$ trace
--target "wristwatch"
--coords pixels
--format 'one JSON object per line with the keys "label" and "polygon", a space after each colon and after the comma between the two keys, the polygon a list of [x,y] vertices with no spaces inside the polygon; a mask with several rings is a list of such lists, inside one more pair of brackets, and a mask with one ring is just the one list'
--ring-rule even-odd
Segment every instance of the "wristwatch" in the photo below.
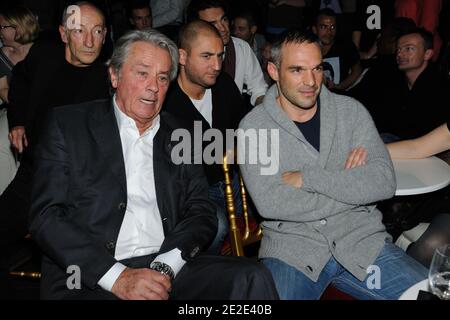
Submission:
{"label": "wristwatch", "polygon": [[153,261],[150,266],[150,268],[163,274],[167,275],[172,281],[174,278],[174,272],[170,266],[164,263],[156,261]]}

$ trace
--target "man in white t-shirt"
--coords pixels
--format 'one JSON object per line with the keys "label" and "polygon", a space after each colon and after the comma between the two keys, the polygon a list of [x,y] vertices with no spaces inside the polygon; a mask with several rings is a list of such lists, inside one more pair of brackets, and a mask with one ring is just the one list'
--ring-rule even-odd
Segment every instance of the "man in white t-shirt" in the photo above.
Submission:
{"label": "man in white t-shirt", "polygon": [[241,93],[246,92],[250,97],[251,104],[255,106],[262,102],[264,96],[267,90],[267,87],[262,70],[257,58],[249,44],[245,41],[231,36],[228,16],[225,3],[219,0],[192,0],[187,9],[187,15],[188,21],[198,20],[199,19],[207,22],[213,25],[219,32],[225,46],[225,55],[223,63],[223,70],[231,76],[234,80]]}

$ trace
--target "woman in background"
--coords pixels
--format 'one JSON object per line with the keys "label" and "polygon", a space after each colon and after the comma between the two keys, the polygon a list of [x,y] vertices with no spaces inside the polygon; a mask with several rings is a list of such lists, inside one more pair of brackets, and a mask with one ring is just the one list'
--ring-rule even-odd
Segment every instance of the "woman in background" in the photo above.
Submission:
{"label": "woman in background", "polygon": [[[386,145],[390,154],[393,159],[416,159],[428,157],[433,155],[450,149],[450,120],[448,122],[438,127],[424,136],[414,139],[395,142]],[[418,240],[409,246],[407,253],[427,267],[429,267],[435,249],[443,244],[450,243],[450,214],[446,213],[435,216],[426,231],[421,236]]]}
{"label": "woman in background", "polygon": [[14,176],[17,170],[17,164],[8,139],[9,129],[6,114],[8,98],[9,83],[13,66],[25,58],[38,35],[39,27],[37,20],[33,13],[25,7],[21,6],[16,6],[0,12],[0,39],[3,45],[0,49],[0,99],[4,102],[0,106],[0,194],[3,192]]}

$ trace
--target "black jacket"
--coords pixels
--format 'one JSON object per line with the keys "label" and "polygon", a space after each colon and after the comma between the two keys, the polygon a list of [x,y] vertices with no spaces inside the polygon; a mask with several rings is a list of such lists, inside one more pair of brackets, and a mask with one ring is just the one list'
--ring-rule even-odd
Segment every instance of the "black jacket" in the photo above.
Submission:
{"label": "black jacket", "polygon": [[[245,114],[246,108],[242,96],[239,91],[232,78],[227,74],[223,72],[218,77],[215,85],[211,87],[212,93],[212,128],[220,130],[224,139],[224,150],[225,146],[226,129],[237,129],[240,121]],[[195,107],[188,96],[181,89],[177,81],[174,81],[167,94],[163,109],[183,121],[185,128],[190,129],[194,126],[194,121],[201,121],[203,133],[211,127]],[[223,172],[220,164],[214,164],[210,165],[204,164],[205,171],[210,185],[223,180]],[[203,142],[203,151],[206,146],[211,142]]]}
{"label": "black jacket", "polygon": [[[125,169],[119,132],[111,101],[107,100],[99,100],[87,103],[56,108],[49,112],[48,121],[36,151],[32,197],[30,230],[33,238],[45,254],[42,272],[41,291],[46,298],[67,298],[79,290],[67,290],[66,283],[67,277],[66,268],[71,265],[80,266],[82,287],[87,290],[98,289],[97,283],[116,261],[114,257],[116,243],[127,205],[127,190]],[[171,115],[162,113],[160,128],[154,139],[153,159],[157,201],[164,229],[165,239],[160,249],[160,254],[179,247],[185,260],[190,260],[209,244],[216,232],[217,224],[213,206],[208,199],[208,187],[202,166],[185,164],[175,165],[171,160],[171,149],[170,134],[178,125]]]}

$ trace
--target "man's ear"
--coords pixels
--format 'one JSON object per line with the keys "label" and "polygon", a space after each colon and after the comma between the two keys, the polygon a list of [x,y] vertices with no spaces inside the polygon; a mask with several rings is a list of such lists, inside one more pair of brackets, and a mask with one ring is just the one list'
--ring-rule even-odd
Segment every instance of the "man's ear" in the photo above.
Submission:
{"label": "man's ear", "polygon": [[317,35],[317,29],[315,25],[313,25],[312,28],[313,33]]}
{"label": "man's ear", "polygon": [[185,49],[180,49],[182,48],[178,49],[179,53],[179,64],[184,66],[186,63],[187,57],[187,53]]}
{"label": "man's ear", "polygon": [[133,26],[135,26],[135,23],[133,19],[131,18],[129,18],[129,23]]}
{"label": "man's ear", "polygon": [[68,40],[65,27],[61,25],[59,27],[59,31],[61,38],[61,39],[66,45],[68,42]]}
{"label": "man's ear", "polygon": [[250,29],[251,34],[253,35],[257,32],[257,28],[258,29],[256,25],[254,27],[253,25]]}
{"label": "man's ear", "polygon": [[268,62],[267,66],[267,70],[271,78],[276,82],[280,81],[279,80],[278,68],[277,68],[273,62]]}
{"label": "man's ear", "polygon": [[109,74],[112,87],[115,88],[117,88],[118,85],[119,75],[118,73],[111,65],[108,69]]}
{"label": "man's ear", "polygon": [[425,51],[424,60],[426,61],[431,60],[434,54],[434,50],[432,49],[428,49]]}

